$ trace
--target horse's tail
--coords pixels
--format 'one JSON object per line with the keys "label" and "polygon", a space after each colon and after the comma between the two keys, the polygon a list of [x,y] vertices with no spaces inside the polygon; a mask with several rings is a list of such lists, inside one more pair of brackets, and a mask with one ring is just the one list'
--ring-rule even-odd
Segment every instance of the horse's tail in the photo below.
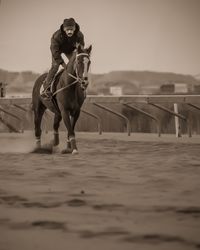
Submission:
{"label": "horse's tail", "polygon": [[35,107],[37,104],[40,93],[40,89],[42,84],[43,84],[43,82],[46,77],[47,73],[43,73],[45,74],[40,75],[35,81],[32,92],[32,97],[31,102],[27,111],[27,119],[32,122],[33,120],[33,112],[35,108]]}
{"label": "horse's tail", "polygon": [[38,96],[40,92],[40,89],[47,75],[47,73],[43,73],[45,74],[40,75],[36,80],[34,84],[32,94],[32,100],[33,98],[33,97]]}

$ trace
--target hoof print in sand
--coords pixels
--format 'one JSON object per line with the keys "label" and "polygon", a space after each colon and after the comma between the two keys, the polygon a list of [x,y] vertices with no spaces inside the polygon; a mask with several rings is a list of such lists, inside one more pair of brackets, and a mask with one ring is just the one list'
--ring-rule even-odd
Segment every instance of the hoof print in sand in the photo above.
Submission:
{"label": "hoof print in sand", "polygon": [[37,227],[45,229],[53,229],[66,230],[66,228],[65,223],[61,222],[51,221],[36,221],[32,222],[32,226],[34,227]]}
{"label": "hoof print in sand", "polygon": [[110,211],[122,209],[124,206],[120,204],[97,204],[93,206],[93,209],[98,210],[103,210]]}
{"label": "hoof print in sand", "polygon": [[86,201],[85,201],[81,199],[73,199],[68,201],[67,202],[68,206],[77,207],[83,206],[87,205]]}

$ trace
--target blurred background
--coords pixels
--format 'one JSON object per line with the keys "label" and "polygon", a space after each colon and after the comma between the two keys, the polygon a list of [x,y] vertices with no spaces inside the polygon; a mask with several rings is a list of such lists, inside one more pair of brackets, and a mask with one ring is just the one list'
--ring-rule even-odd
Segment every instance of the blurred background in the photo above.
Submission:
{"label": "blurred background", "polygon": [[[102,95],[151,94],[200,94],[200,31],[199,27],[200,21],[200,0],[104,0],[100,2],[96,0],[76,0],[72,1],[66,0],[37,0],[33,1],[27,0],[0,0],[0,30],[1,34],[0,45],[0,82],[6,85],[6,91],[7,95],[31,94],[34,82],[40,74],[47,72],[51,64],[50,41],[52,35],[60,26],[65,18],[74,17],[80,26],[85,38],[86,45],[94,45],[91,58],[92,62],[90,76],[90,84],[86,94]],[[154,122],[135,111],[131,111],[120,107],[113,107],[130,117],[133,131],[154,132],[155,128]],[[92,106],[88,105],[87,109],[104,117],[108,116],[109,119],[104,119],[104,130],[124,131],[124,124],[120,120],[111,115]],[[174,131],[174,117],[148,106],[142,105],[143,109],[159,117],[164,131],[170,133]],[[83,113],[76,127],[81,130],[88,131],[96,130],[96,122]],[[192,110],[192,119],[195,133],[199,133],[199,111]],[[179,111],[187,115],[191,108],[181,105]],[[5,131],[5,125],[0,123],[0,129]],[[26,125],[28,130],[32,124],[29,120]],[[16,122],[9,116],[10,122]],[[183,122],[183,130],[187,129]],[[12,111],[13,107],[6,107]]]}

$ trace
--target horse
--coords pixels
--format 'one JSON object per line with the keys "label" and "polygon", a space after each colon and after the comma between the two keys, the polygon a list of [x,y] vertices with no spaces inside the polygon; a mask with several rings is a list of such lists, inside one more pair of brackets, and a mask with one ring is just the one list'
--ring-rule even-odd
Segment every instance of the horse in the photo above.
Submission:
{"label": "horse", "polygon": [[76,144],[75,133],[75,126],[80,114],[81,108],[83,104],[86,97],[86,91],[88,84],[88,73],[91,61],[90,60],[90,56],[92,48],[92,45],[86,48],[83,48],[79,45],[72,55],[68,62],[67,66],[62,71],[58,73],[55,79],[53,91],[53,95],[51,100],[45,100],[40,94],[41,88],[45,79],[46,79],[47,73],[40,75],[35,81],[32,93],[32,107],[34,114],[35,137],[36,141],[36,150],[41,149],[41,133],[42,135],[41,124],[43,115],[46,109],[48,109],[54,113],[54,118],[53,125],[54,135],[53,139],[50,144],[53,146],[59,146],[59,128],[62,118],[68,133],[66,143],[66,147],[61,153],[69,153],[74,154],[78,153],[78,149]]}

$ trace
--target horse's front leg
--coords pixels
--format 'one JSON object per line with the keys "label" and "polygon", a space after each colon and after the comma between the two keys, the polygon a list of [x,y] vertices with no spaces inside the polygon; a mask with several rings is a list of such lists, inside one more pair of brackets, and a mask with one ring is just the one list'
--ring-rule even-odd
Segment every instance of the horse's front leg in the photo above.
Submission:
{"label": "horse's front leg", "polygon": [[60,125],[60,123],[62,119],[62,118],[61,114],[57,114],[57,112],[54,117],[54,123],[53,125],[54,133],[53,146],[57,146],[59,143],[59,134],[58,130]]}
{"label": "horse's front leg", "polygon": [[74,153],[72,154],[76,153],[77,150],[75,138],[75,134],[72,126],[70,116],[70,112],[68,110],[60,109],[62,110],[61,113],[63,120],[68,132],[67,146],[66,149],[63,150],[62,153]]}
{"label": "horse's front leg", "polygon": [[[76,144],[75,133],[75,126],[78,119],[80,115],[80,108],[79,110],[75,112],[75,113],[71,118],[71,124],[74,136],[74,137],[71,138],[70,142],[72,150],[73,155],[74,154],[77,154],[78,153],[78,149]],[[69,138],[70,138],[69,134],[68,137]]]}

